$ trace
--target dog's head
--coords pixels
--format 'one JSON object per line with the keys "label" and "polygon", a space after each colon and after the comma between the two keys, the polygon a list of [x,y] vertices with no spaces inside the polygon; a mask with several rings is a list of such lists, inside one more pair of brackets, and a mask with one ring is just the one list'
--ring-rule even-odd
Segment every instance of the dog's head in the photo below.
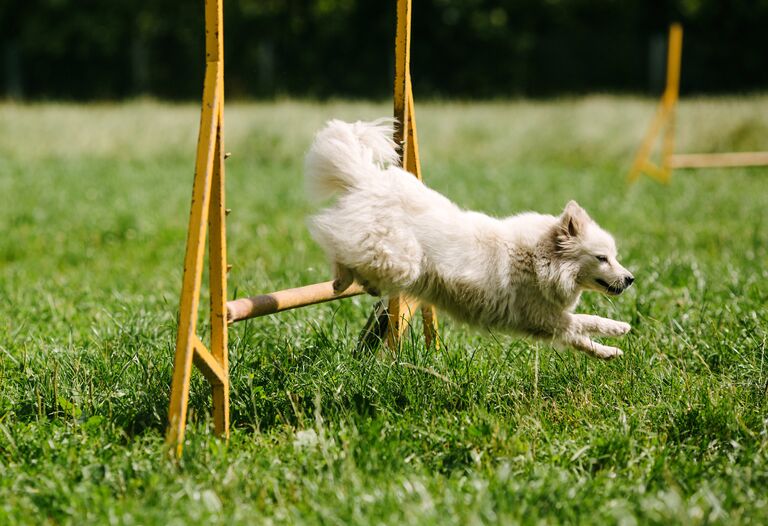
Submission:
{"label": "dog's head", "polygon": [[612,295],[619,295],[634,282],[634,276],[618,262],[615,242],[612,236],[599,227],[575,201],[570,201],[561,214],[557,228],[556,243],[558,252],[564,257],[575,264],[577,269],[576,283],[579,288],[595,290]]}

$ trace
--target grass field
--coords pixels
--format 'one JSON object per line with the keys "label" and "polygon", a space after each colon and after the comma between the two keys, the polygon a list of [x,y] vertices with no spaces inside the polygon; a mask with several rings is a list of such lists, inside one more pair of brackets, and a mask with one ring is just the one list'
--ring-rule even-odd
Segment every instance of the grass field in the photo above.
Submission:
{"label": "grass field", "polygon": [[[351,357],[357,334],[373,302],[365,296],[240,324],[231,331],[232,437],[228,446],[211,435],[206,384],[196,375],[191,395],[192,421],[182,462],[169,460],[163,442],[199,110],[193,105],[0,105],[0,524],[189,524],[204,523],[413,524],[542,523],[765,524],[768,520],[768,366],[765,359],[768,328],[768,168],[678,172],[666,188],[646,179],[628,189],[624,173],[654,109],[652,100],[592,97],[551,102],[433,103],[417,107],[426,182],[463,205],[499,215],[530,209],[557,214],[568,199],[577,199],[618,240],[622,261],[636,274],[636,286],[617,299],[586,294],[580,309],[628,321],[635,329],[620,344],[626,355],[607,364],[502,334],[478,333],[442,318],[443,349],[436,353],[411,334],[397,362],[373,356]],[[329,117],[368,118],[390,113],[389,104],[286,102],[229,106],[227,117],[229,235],[230,295],[241,296],[329,278],[329,269],[304,228],[308,207],[302,195],[302,156],[315,130]],[[679,151],[768,150],[768,96],[685,100],[679,112]]]}

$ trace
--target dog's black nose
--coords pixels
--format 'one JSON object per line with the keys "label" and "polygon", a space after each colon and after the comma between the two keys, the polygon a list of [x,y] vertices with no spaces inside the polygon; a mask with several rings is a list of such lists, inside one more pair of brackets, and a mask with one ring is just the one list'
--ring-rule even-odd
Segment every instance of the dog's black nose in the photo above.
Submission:
{"label": "dog's black nose", "polygon": [[626,278],[625,276],[624,285],[625,287],[629,287],[635,280],[636,279],[632,276],[627,276]]}

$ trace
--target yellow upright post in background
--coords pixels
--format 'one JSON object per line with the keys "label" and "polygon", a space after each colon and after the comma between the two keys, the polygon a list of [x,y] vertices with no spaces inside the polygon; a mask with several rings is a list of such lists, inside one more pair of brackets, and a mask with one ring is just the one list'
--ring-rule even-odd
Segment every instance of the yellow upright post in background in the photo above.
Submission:
{"label": "yellow upright post in background", "polygon": [[[768,151],[674,154],[676,107],[679,95],[683,28],[678,24],[674,24],[670,27],[667,60],[667,74],[666,87],[655,116],[638,150],[628,176],[629,183],[637,181],[643,172],[662,183],[669,183],[673,169],[747,167],[768,166]],[[656,139],[660,133],[664,133],[661,150],[661,161],[659,166],[652,162],[650,158]]]}
{"label": "yellow upright post in background", "polygon": [[668,117],[666,131],[662,147],[661,160],[662,171],[665,183],[671,179],[671,160],[674,150],[676,107],[679,98],[682,44],[683,31],[681,24],[677,23],[670,27],[667,61],[666,86],[664,94],[664,103],[667,108]]}
{"label": "yellow upright post in background", "polygon": [[[394,139],[400,147],[401,166],[421,181],[421,171],[419,159],[417,132],[410,69],[410,45],[412,0],[397,0],[397,25],[395,45],[394,117],[397,121]],[[420,305],[418,300],[401,295],[395,295],[388,299],[385,310],[376,309],[369,319],[360,341],[364,345],[371,345],[375,339],[385,339],[390,350],[395,353],[399,350],[401,337],[411,318]],[[430,305],[421,305],[426,345],[437,344],[437,317],[434,307]]]}
{"label": "yellow upright post in background", "polygon": [[[628,182],[635,183],[643,172],[660,182],[667,183],[671,177],[671,161],[674,151],[674,136],[675,110],[679,95],[682,43],[683,32],[680,23],[670,25],[668,42],[666,86],[655,116],[638,150],[628,176]],[[660,133],[664,133],[660,166],[656,165],[650,159],[656,139]]]}
{"label": "yellow upright post in background", "polygon": [[[168,444],[174,447],[177,455],[181,455],[186,425],[190,380],[193,362],[212,385],[214,427],[217,433],[227,437],[229,432],[229,390],[227,345],[226,284],[225,179],[223,145],[223,116],[224,100],[223,77],[223,23],[222,0],[205,0],[206,64],[200,128],[198,140],[192,198],[184,265],[178,327],[169,412]],[[209,262],[211,309],[210,315],[211,327],[210,352],[197,335],[197,323],[207,227],[210,227],[209,246]]]}

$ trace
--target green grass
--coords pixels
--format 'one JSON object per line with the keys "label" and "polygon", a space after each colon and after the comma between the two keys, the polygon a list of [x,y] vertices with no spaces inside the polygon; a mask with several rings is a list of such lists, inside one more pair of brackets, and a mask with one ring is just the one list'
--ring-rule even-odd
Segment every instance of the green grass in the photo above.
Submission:
{"label": "green grass", "polygon": [[[624,263],[637,275],[636,287],[617,299],[586,295],[580,309],[629,321],[635,329],[620,344],[627,354],[608,364],[501,334],[483,334],[442,318],[443,351],[427,350],[417,336],[408,336],[399,362],[352,354],[358,332],[373,300],[363,297],[243,323],[231,330],[232,438],[227,446],[211,434],[206,383],[196,375],[191,394],[192,421],[182,462],[169,461],[163,442],[198,114],[195,105],[0,105],[0,523],[82,524],[307,523],[313,524],[636,523],[768,523],[768,365],[765,360],[768,325],[768,168],[677,172],[668,187],[645,179],[630,189],[624,183],[627,166],[653,111],[653,101],[608,96],[548,102],[432,103],[418,106],[423,168],[429,184],[465,206],[501,215],[528,209],[556,213],[574,197],[617,238]],[[233,264],[229,294],[243,295],[328,279],[329,269],[304,228],[308,207],[302,196],[302,156],[315,130],[329,117],[368,118],[390,113],[389,104],[280,102],[229,106],[227,116],[229,252]],[[768,150],[768,97],[685,100],[679,110],[679,151]]]}

